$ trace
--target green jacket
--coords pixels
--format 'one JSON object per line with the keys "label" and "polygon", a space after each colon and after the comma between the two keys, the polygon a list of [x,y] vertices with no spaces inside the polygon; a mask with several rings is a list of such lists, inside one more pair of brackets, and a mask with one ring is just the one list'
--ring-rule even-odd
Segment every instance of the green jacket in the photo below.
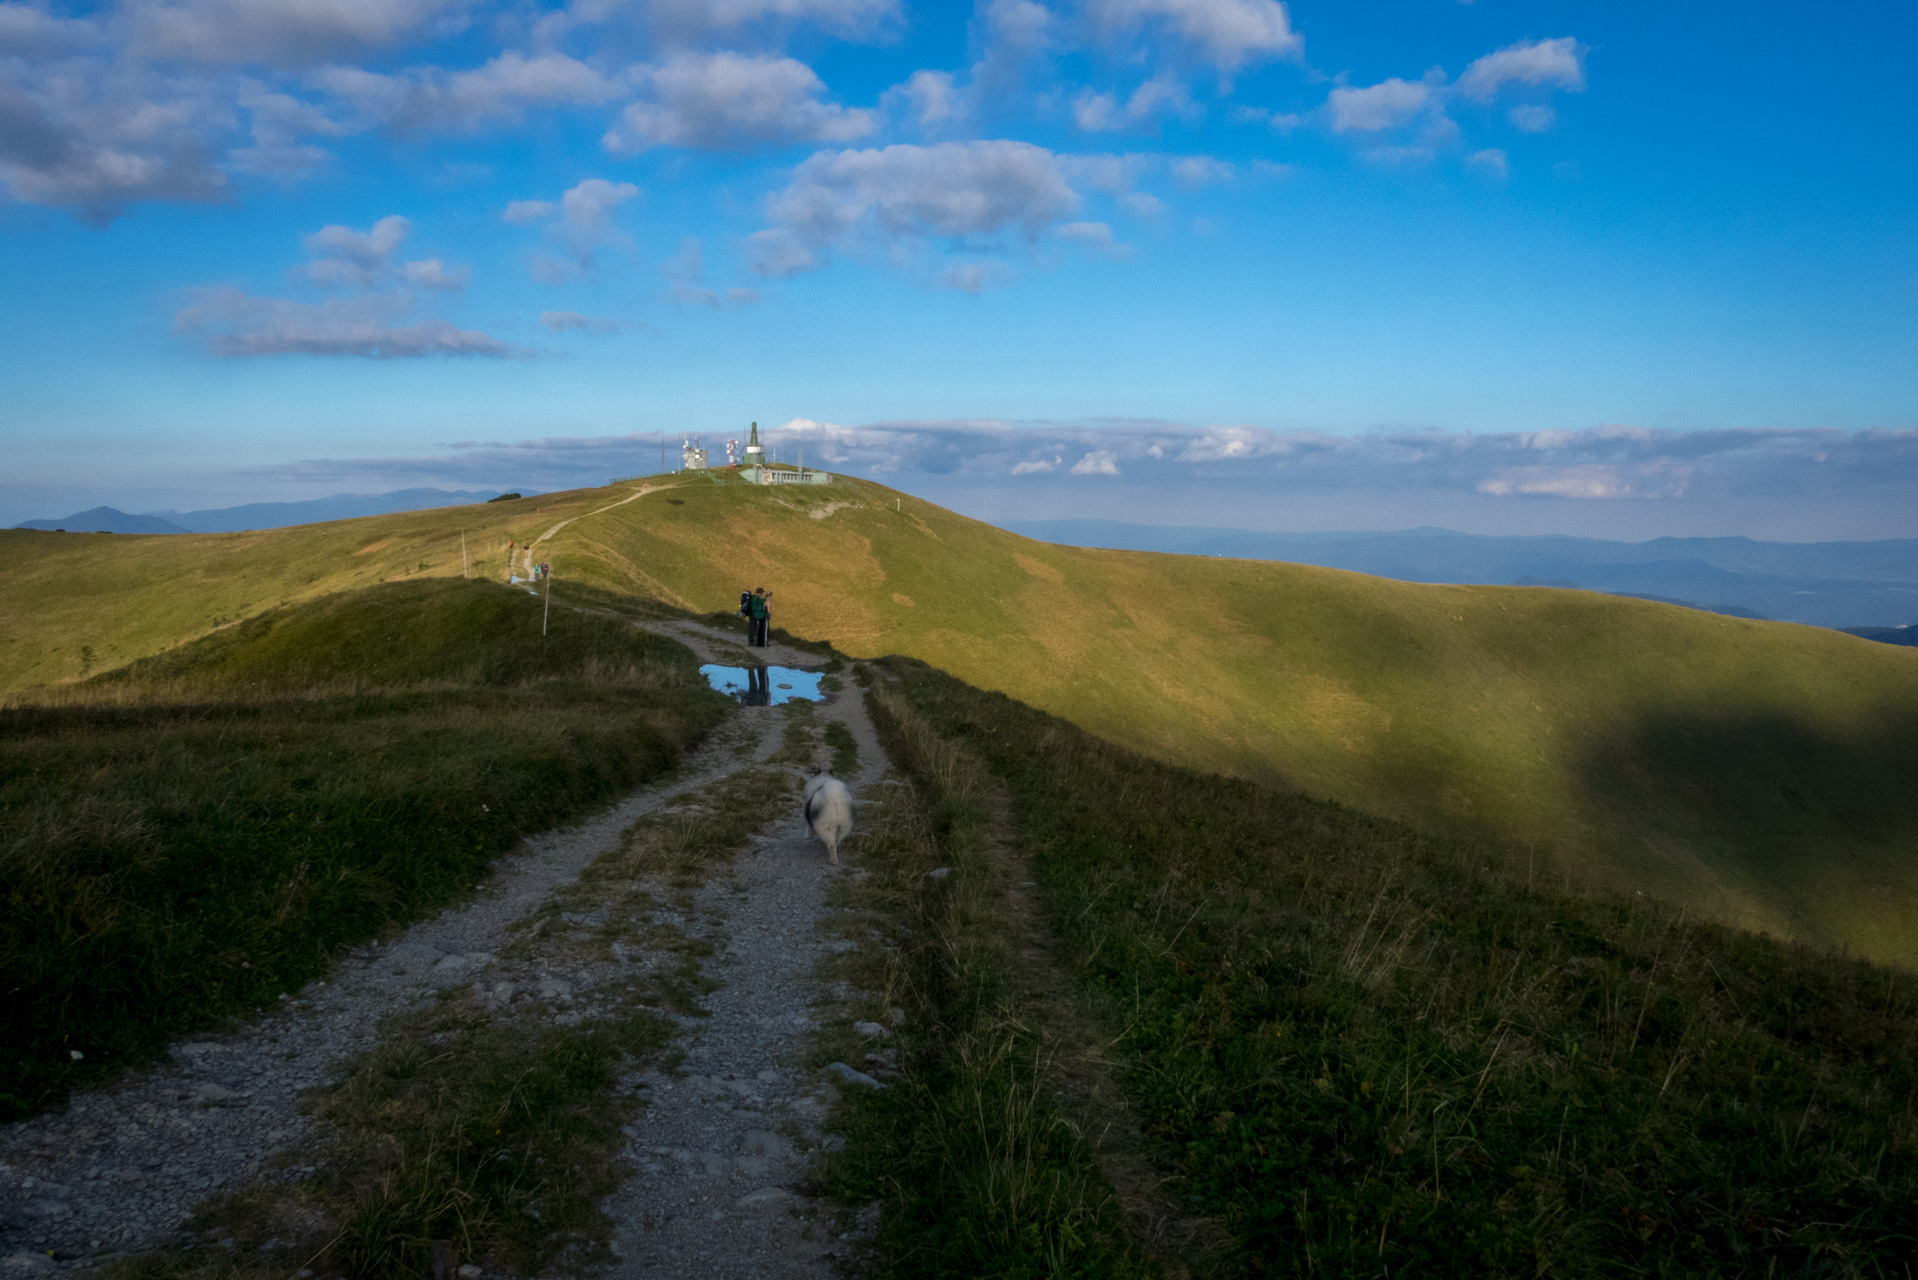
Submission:
{"label": "green jacket", "polygon": [[766,598],[755,595],[750,601],[751,617],[755,620],[768,620],[770,615]]}

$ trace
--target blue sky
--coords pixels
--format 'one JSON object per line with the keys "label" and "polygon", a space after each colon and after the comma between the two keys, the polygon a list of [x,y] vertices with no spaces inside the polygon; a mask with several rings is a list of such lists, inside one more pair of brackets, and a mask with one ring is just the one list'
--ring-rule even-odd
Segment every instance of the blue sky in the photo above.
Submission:
{"label": "blue sky", "polygon": [[1918,228],[1914,228],[1914,17],[1892,3],[1810,11],[1730,6],[1414,2],[1360,6],[1242,0],[986,0],[975,7],[892,0],[130,0],[99,6],[0,0],[0,449],[0,521],[59,514],[100,501],[140,511],[430,485],[561,487],[656,465],[659,435],[735,436],[753,418],[818,458],[996,519],[1084,516],[1267,528],[1406,527],[1603,534],[1736,533],[1789,538],[1918,536]]}

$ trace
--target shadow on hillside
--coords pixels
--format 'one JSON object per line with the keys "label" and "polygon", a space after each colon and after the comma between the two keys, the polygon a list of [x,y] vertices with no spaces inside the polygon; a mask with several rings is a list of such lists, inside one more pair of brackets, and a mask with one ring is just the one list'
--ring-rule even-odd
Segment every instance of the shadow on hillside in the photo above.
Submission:
{"label": "shadow on hillside", "polygon": [[1742,900],[1750,906],[1735,923],[1773,922],[1807,942],[1854,949],[1873,958],[1918,967],[1918,809],[1918,714],[1890,715],[1841,735],[1781,715],[1673,710],[1642,719],[1628,730],[1594,744],[1581,771],[1587,805],[1624,838],[1652,883],[1646,886],[1726,918],[1722,903]]}

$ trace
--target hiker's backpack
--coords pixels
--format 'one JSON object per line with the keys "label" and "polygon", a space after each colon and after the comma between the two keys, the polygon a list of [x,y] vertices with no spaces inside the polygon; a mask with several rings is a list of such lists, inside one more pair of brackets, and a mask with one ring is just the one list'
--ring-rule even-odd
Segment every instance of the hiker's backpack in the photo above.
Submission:
{"label": "hiker's backpack", "polygon": [[741,617],[749,618],[753,616],[752,604],[753,596],[749,589],[741,593],[740,605],[738,611]]}

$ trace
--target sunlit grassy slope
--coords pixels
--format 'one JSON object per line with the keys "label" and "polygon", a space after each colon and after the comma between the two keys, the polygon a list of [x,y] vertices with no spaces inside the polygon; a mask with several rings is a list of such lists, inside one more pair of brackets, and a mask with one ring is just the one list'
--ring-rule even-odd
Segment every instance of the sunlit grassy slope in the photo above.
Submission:
{"label": "sunlit grassy slope", "polygon": [[503,574],[505,543],[552,533],[538,553],[556,567],[558,600],[575,581],[706,611],[732,609],[742,586],[769,587],[777,625],[861,656],[903,652],[1163,759],[1299,788],[1436,830],[1495,836],[1546,875],[1565,871],[1613,888],[1666,896],[1720,919],[1918,966],[1918,654],[1810,627],[1742,620],[1576,591],[1408,584],[1308,566],[1057,547],[1030,541],[864,481],[804,491],[663,476],[644,494],[639,483],[536,499],[246,534],[160,537],[26,533],[0,534],[12,572],[0,580],[0,664],[7,689],[79,676],[84,645],[93,670],[120,664],[286,600],[399,578],[459,574],[462,528],[474,573]]}

